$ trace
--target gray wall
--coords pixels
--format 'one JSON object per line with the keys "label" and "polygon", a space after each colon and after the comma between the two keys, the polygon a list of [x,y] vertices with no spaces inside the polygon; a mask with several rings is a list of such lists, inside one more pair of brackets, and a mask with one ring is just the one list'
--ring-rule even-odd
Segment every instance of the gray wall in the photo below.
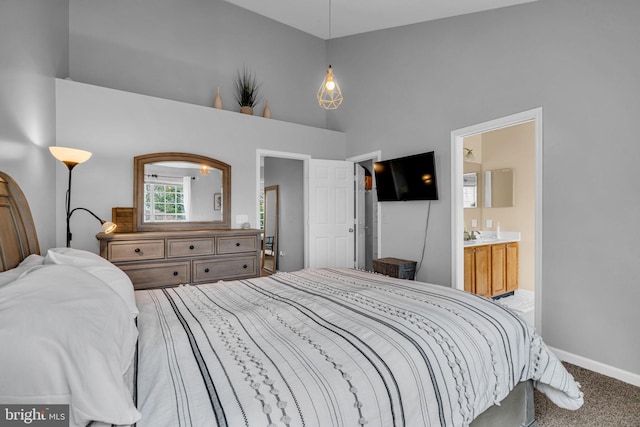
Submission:
{"label": "gray wall", "polygon": [[[214,158],[231,165],[231,224],[233,228],[240,228],[235,215],[246,215],[253,227],[257,227],[257,210],[259,170],[257,149],[306,154],[317,158],[344,159],[346,143],[344,133],[179,102],[64,80],[57,80],[56,117],[58,143],[87,150],[94,154],[90,160],[74,168],[72,205],[86,207],[105,219],[111,218],[111,208],[133,206],[133,157],[146,153],[178,151],[203,155]],[[72,247],[98,252],[98,243],[95,237],[100,225],[90,215],[74,215],[72,222],[73,239]],[[66,175],[62,163],[57,170],[57,203],[63,211],[64,193],[67,187]],[[58,221],[57,241],[64,245],[64,221]]]}
{"label": "gray wall", "polygon": [[[224,109],[240,111],[233,97],[234,78],[239,67],[246,65],[254,71],[259,82],[263,83],[261,92],[270,105],[273,118],[290,122],[324,127],[326,118],[324,111],[318,105],[314,96],[326,72],[325,41],[220,0],[70,0],[70,76],[74,80],[111,88],[209,106],[213,105],[216,87],[220,87]],[[260,104],[255,114],[262,114],[264,104]]]}
{"label": "gray wall", "polygon": [[301,160],[266,157],[264,161],[264,178],[265,186],[279,185],[279,214],[278,237],[278,252],[284,252],[284,257],[278,257],[278,271],[290,272],[304,268],[304,208],[303,204],[304,188],[303,161]]}
{"label": "gray wall", "polygon": [[58,162],[49,154],[48,146],[55,145],[55,77],[66,77],[68,70],[68,0],[1,0],[0,8],[0,169],[13,177],[21,187],[29,201],[38,233],[41,250],[45,251],[55,244],[54,224],[64,221],[64,211],[53,211],[55,196],[54,168]]}
{"label": "gray wall", "polygon": [[[448,286],[451,280],[450,135],[453,130],[537,107],[543,106],[543,188],[542,331],[549,346],[640,375],[640,318],[637,306],[640,296],[640,250],[637,220],[640,216],[640,200],[634,177],[640,152],[636,119],[640,116],[640,55],[636,54],[640,43],[640,3],[634,0],[542,0],[524,5],[338,39],[328,43],[329,62],[334,66],[346,99],[340,109],[328,115],[329,127],[347,132],[348,156],[382,149],[383,159],[435,149],[440,198],[432,207],[426,263],[419,277]],[[417,255],[421,244],[414,231],[424,229],[426,203],[414,202],[382,205],[382,256],[408,257]]]}

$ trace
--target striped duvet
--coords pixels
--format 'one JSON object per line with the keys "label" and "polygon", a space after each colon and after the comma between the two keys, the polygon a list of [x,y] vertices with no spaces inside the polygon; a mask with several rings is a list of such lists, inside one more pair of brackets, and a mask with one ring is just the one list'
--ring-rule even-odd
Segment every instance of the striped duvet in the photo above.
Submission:
{"label": "striped duvet", "polygon": [[556,402],[565,407],[580,407],[583,398],[576,383],[536,334],[518,316],[488,299],[439,286],[390,278],[370,273],[345,269],[315,269],[248,280],[135,292],[139,309],[139,344],[137,388],[138,407],[144,416],[137,426],[265,426],[465,426],[491,405],[501,402],[518,382],[532,378]]}

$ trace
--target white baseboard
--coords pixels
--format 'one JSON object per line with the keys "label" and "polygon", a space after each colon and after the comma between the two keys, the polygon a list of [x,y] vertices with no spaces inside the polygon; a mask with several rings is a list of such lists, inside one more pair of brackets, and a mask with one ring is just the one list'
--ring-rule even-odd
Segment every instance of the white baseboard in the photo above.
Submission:
{"label": "white baseboard", "polygon": [[561,360],[601,374],[606,376],[611,377],[638,387],[640,387],[640,375],[626,371],[592,360],[555,348],[549,347],[550,350]]}

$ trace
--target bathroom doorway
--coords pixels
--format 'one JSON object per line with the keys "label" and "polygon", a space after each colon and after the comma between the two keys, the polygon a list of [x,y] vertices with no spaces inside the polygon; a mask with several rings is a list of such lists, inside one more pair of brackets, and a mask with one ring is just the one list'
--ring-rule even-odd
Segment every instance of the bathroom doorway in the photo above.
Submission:
{"label": "bathroom doorway", "polygon": [[[540,295],[542,290],[540,284],[541,217],[542,161],[541,109],[536,109],[452,132],[452,243],[453,287],[464,290],[464,231],[479,231],[489,236],[495,236],[496,231],[519,233],[518,254],[518,293],[501,301],[512,306],[540,331]],[[489,202],[490,185],[487,189],[485,184],[491,181],[491,172],[509,170],[512,175],[511,205],[493,205]],[[475,204],[470,200],[471,194],[469,186],[473,181],[470,177],[475,177],[477,186]]]}

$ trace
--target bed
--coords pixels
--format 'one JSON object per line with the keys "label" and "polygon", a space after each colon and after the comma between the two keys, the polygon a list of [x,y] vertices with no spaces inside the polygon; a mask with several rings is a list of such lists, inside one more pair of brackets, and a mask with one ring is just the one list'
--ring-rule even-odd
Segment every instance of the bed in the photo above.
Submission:
{"label": "bed", "polygon": [[530,327],[517,315],[490,300],[448,288],[349,269],[311,269],[245,280],[135,291],[120,270],[95,254],[66,248],[53,248],[40,256],[33,224],[24,195],[10,177],[0,172],[0,260],[0,341],[11,344],[0,347],[0,403],[70,403],[70,425],[205,426],[535,426],[532,390],[537,387],[559,406],[575,410],[582,405],[582,395],[576,382]]}

